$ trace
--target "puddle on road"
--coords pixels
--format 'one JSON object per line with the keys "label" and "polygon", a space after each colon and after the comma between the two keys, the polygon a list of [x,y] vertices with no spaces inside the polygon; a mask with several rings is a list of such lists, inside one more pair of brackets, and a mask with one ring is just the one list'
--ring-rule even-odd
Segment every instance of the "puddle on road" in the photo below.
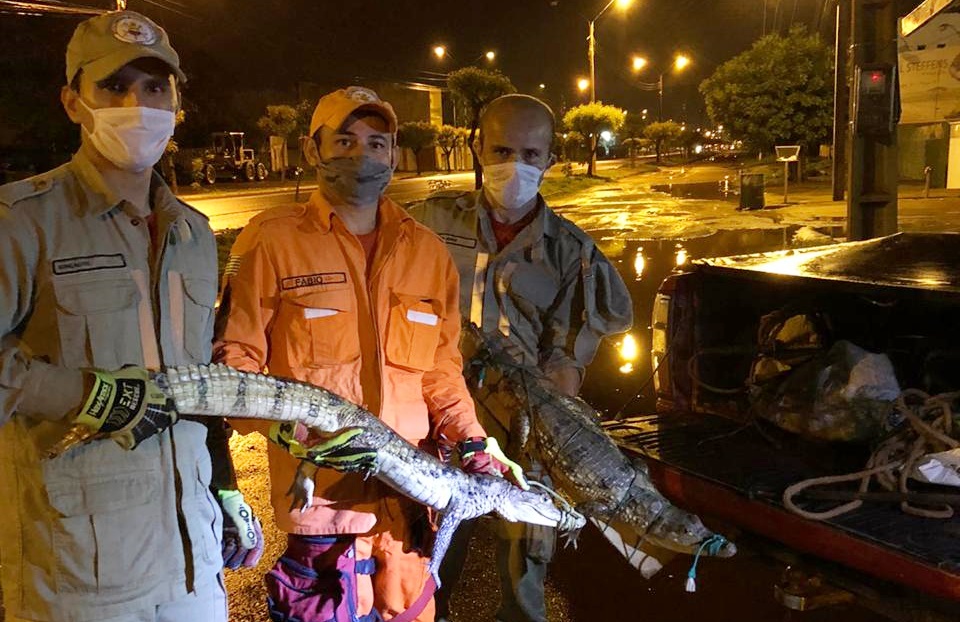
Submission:
{"label": "puddle on road", "polygon": [[[695,259],[780,250],[794,247],[797,242],[809,246],[809,240],[800,228],[795,226],[775,229],[729,230],[694,239],[626,239],[621,236],[605,239],[595,231],[591,232],[599,247],[619,271],[631,294],[634,312],[634,327],[630,333],[634,343],[623,344],[623,338],[608,339],[602,343],[594,363],[590,366],[582,393],[583,398],[606,416],[611,416],[622,410],[627,414],[653,411],[655,407],[652,382],[648,382],[652,371],[650,359],[650,321],[656,292],[663,280]],[[826,244],[831,238],[824,236],[817,242]]]}
{"label": "puddle on road", "polygon": [[652,185],[651,190],[658,192],[665,193],[675,197],[708,200],[717,200],[739,202],[739,189],[730,178],[714,182],[678,183]]}

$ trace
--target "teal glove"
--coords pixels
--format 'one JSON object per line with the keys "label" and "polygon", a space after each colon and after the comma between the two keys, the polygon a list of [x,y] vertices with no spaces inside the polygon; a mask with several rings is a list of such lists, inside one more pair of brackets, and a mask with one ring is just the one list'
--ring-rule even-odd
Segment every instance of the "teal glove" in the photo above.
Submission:
{"label": "teal glove", "polygon": [[89,380],[92,376],[93,385],[75,421],[95,433],[108,436],[126,449],[134,449],[144,440],[163,431],[177,421],[177,416],[173,402],[154,384],[145,368],[129,367],[113,372],[94,370],[86,371]]}
{"label": "teal glove", "polygon": [[268,437],[295,457],[309,462],[319,467],[331,468],[343,472],[354,472],[375,469],[377,462],[377,452],[374,448],[352,446],[351,441],[365,431],[361,428],[355,427],[345,428],[332,433],[327,433],[307,427],[301,423],[277,422],[271,426]]}

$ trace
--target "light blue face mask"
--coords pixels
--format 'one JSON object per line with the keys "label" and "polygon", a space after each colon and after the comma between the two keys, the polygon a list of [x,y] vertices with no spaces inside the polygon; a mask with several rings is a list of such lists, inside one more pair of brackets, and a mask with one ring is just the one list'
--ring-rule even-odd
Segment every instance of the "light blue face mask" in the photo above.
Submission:
{"label": "light blue face mask", "polygon": [[367,156],[336,158],[320,162],[318,169],[320,183],[335,197],[350,205],[361,206],[378,203],[381,196],[392,178],[393,171],[392,167]]}
{"label": "light blue face mask", "polygon": [[483,188],[488,197],[498,206],[508,210],[518,209],[526,205],[537,195],[544,176],[544,171],[535,166],[519,161],[513,161],[486,165],[483,168]]}

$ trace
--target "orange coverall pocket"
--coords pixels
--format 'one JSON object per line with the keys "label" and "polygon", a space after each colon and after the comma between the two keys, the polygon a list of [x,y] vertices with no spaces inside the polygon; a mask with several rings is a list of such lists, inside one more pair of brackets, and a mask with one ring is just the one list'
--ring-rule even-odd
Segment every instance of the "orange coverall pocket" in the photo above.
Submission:
{"label": "orange coverall pocket", "polygon": [[410,295],[394,293],[391,296],[391,307],[386,339],[386,358],[391,364],[419,371],[429,371],[435,366],[436,352],[439,345],[442,328],[442,312],[440,303],[436,300]]}
{"label": "orange coverall pocket", "polygon": [[[298,325],[306,330],[292,330],[287,333],[293,336],[304,333],[309,334],[311,348],[308,361],[298,361],[300,356],[292,357],[291,361],[306,367],[340,364],[354,361],[360,357],[360,345],[353,289],[347,288],[305,293],[295,296],[284,296],[284,302],[291,303],[292,311],[288,317],[294,328]],[[299,350],[299,344],[287,344],[292,348]]]}

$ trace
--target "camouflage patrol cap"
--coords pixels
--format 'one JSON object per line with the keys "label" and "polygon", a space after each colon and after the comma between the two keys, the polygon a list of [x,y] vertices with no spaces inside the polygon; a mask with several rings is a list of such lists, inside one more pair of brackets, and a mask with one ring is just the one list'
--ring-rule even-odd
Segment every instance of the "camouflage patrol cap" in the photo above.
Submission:
{"label": "camouflage patrol cap", "polygon": [[81,69],[94,81],[99,81],[111,75],[128,63],[140,58],[157,58],[169,66],[181,83],[187,80],[179,66],[179,57],[170,44],[167,34],[160,26],[141,14],[131,11],[119,11],[106,13],[89,19],[78,25],[68,45],[66,53],[66,72],[67,84],[71,83]]}
{"label": "camouflage patrol cap", "polygon": [[389,126],[389,132],[394,135],[397,131],[398,122],[395,112],[390,104],[382,100],[373,90],[362,87],[352,86],[345,89],[340,89],[323,96],[319,101],[312,115],[310,126],[310,137],[314,135],[323,125],[335,130],[339,130],[348,117],[359,109],[370,110],[382,116]]}

